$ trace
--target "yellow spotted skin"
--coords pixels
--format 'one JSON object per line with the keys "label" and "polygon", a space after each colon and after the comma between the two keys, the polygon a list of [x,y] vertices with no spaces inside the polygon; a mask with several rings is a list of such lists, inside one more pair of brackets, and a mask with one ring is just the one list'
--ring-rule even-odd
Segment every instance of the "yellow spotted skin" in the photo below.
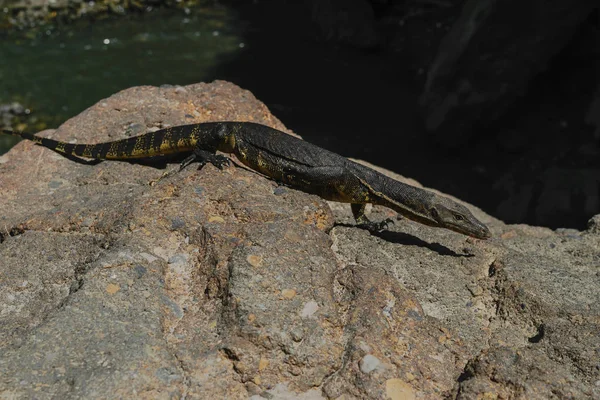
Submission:
{"label": "yellow spotted skin", "polygon": [[374,170],[353,162],[339,155],[270,127],[252,122],[236,122],[226,121],[177,126],[146,133],[136,137],[98,144],[70,144],[21,132],[3,131],[9,134],[16,135],[68,156],[77,156],[95,159],[123,160],[142,159],[176,153],[193,153],[192,157],[185,160],[183,166],[195,159],[204,163],[209,162],[221,167],[223,157],[215,155],[216,151],[234,154],[246,166],[270,178],[300,190],[317,195],[328,200],[350,203],[357,221],[365,221],[364,204],[371,203],[386,206],[408,218],[430,226],[443,228],[485,240],[491,236],[487,227],[482,223],[464,206],[452,200],[392,179]]}

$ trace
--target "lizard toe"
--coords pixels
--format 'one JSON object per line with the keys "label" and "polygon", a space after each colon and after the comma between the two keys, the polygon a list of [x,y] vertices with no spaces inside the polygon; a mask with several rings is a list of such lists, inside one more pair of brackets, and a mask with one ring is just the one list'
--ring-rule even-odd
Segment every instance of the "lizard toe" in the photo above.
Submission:
{"label": "lizard toe", "polygon": [[231,160],[228,157],[220,155],[215,155],[213,159],[209,161],[219,169],[221,170],[225,167],[229,166],[231,164]]}

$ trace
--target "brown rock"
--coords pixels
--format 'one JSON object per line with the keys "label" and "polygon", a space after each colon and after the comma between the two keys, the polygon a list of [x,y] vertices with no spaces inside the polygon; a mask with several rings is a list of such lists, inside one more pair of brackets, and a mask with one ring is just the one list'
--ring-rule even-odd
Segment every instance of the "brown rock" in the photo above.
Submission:
{"label": "brown rock", "polygon": [[[598,277],[600,238],[592,229],[586,233],[521,226],[508,227],[475,209],[477,216],[490,224],[496,237],[486,242],[402,220],[377,235],[351,226],[333,226],[334,221],[350,221],[349,206],[326,202],[314,196],[280,186],[246,169],[231,167],[220,171],[209,164],[199,171],[191,167],[153,186],[148,184],[164,172],[153,167],[119,162],[103,162],[97,165],[81,165],[25,141],[2,157],[0,169],[0,397],[35,398],[137,398],[322,398],[441,398],[457,395],[472,399],[494,393],[511,398],[519,395],[598,398],[598,326],[600,319]],[[214,120],[251,120],[286,130],[250,93],[224,82],[168,88],[140,87],[123,91],[97,104],[54,131],[41,134],[79,143],[111,140],[161,127]],[[373,206],[372,219],[391,216],[390,210]]]}

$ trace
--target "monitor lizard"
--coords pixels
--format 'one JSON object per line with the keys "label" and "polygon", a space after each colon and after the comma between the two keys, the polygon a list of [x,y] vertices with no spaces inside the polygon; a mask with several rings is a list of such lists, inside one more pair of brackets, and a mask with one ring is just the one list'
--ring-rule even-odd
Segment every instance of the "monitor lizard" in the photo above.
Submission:
{"label": "monitor lizard", "polygon": [[233,154],[245,165],[255,171],[291,187],[319,196],[324,199],[351,204],[352,212],[357,223],[371,227],[386,226],[373,223],[365,217],[365,207],[368,203],[385,206],[410,219],[429,226],[444,228],[479,239],[487,239],[492,235],[487,227],[481,222],[464,206],[446,197],[398,181],[337,154],[270,127],[253,122],[209,122],[171,127],[130,138],[97,144],[72,144],[38,136],[23,132],[3,131],[5,133],[22,137],[67,156],[76,156],[94,159],[117,160],[131,160],[178,153],[192,153],[181,164],[179,171],[196,160],[202,165],[210,163],[221,169],[230,162],[229,158],[216,154],[216,151]]}

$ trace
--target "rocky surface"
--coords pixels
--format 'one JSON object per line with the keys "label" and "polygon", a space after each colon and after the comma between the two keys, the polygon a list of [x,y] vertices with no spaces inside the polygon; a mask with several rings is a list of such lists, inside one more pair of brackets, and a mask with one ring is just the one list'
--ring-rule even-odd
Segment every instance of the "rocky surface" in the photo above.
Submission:
{"label": "rocky surface", "polygon": [[[0,398],[298,398],[303,399],[528,398],[600,398],[600,305],[600,230],[597,216],[585,232],[506,225],[474,209],[475,214],[490,226],[495,238],[482,242],[443,230],[436,230],[401,219],[376,236],[353,226],[349,206],[333,203],[279,185],[241,167],[188,169],[151,187],[148,183],[164,173],[158,168],[122,162],[105,162],[95,165],[78,164],[25,141],[0,158]],[[75,142],[101,142],[168,126],[215,120],[252,120],[286,130],[252,94],[224,81],[183,87],[137,87],[112,95],[45,136]],[[373,207],[372,219],[393,217],[391,210]]]}

